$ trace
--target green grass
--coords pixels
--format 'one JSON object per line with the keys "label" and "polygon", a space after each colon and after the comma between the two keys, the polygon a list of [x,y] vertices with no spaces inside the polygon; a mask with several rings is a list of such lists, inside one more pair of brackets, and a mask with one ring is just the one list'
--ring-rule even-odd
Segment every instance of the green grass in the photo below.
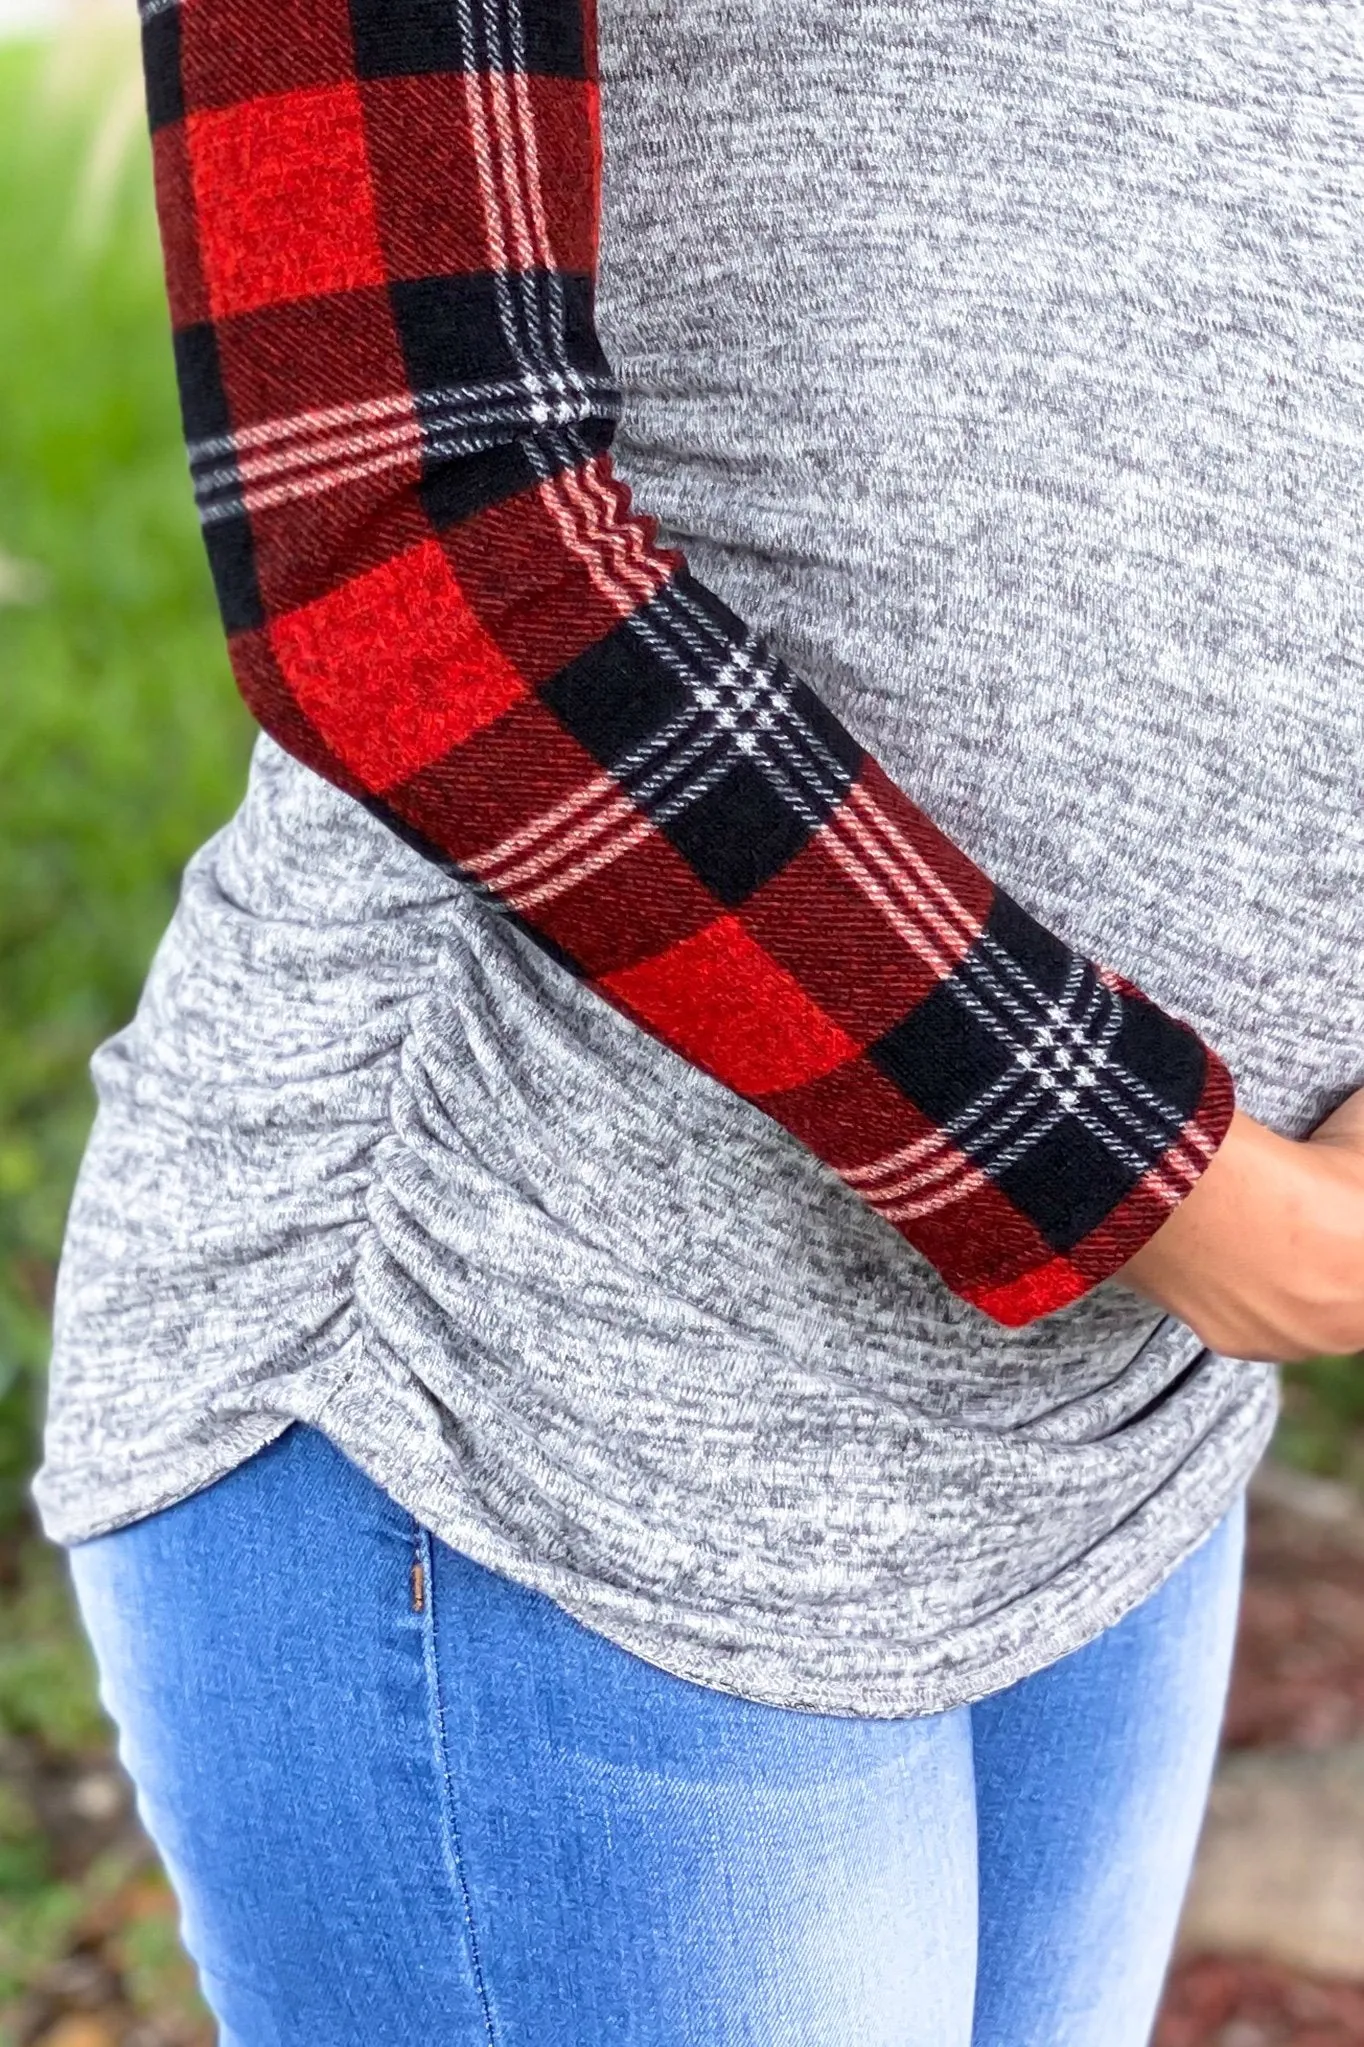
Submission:
{"label": "green grass", "polygon": [[38,47],[4,46],[0,56],[0,554],[26,567],[4,579],[32,601],[0,603],[0,1229],[0,1524],[13,1517],[33,1454],[37,1386],[46,1348],[48,1295],[66,1202],[92,1105],[84,1067],[96,1042],[128,1018],[187,853],[231,811],[242,783],[249,728],[229,674],[188,487],[171,379],[169,337],[152,219],[148,159],[140,129],[109,195],[106,220],[92,231],[82,183],[96,107],[127,83],[127,51],[95,67],[86,104],[55,110],[42,84],[48,57]]}
{"label": "green grass", "polygon": [[[14,1581],[4,1594],[5,1631],[0,1640],[0,1735],[39,1742],[49,1751],[72,1756],[100,1751],[108,1742],[108,1729],[96,1702],[89,1652],[72,1627],[66,1585],[55,1551],[29,1540],[14,1557]],[[64,1953],[73,1926],[90,1901],[90,1882],[64,1879],[54,1869],[50,1843],[38,1813],[9,1774],[0,1775],[0,2042],[6,2008],[40,1972]],[[106,1872],[98,1871],[92,1877],[97,1885]]]}
{"label": "green grass", "polygon": [[1284,1409],[1275,1444],[1275,1454],[1285,1462],[1320,1475],[1347,1480],[1364,1493],[1364,1356],[1328,1357],[1286,1372]]}
{"label": "green grass", "polygon": [[[26,1480],[35,1460],[51,1285],[69,1191],[93,1106],[85,1065],[96,1043],[128,1018],[188,853],[232,810],[241,789],[251,728],[231,682],[187,481],[171,377],[169,339],[140,122],[99,207],[85,177],[100,117],[136,77],[128,44],[73,52],[87,66],[86,92],[59,109],[46,89],[52,54],[36,46],[0,46],[0,1743],[37,1743],[57,1757],[98,1753],[110,1740],[56,1556],[20,1532]],[[6,2007],[62,1953],[101,1892],[126,1880],[116,1856],[73,1877],[58,1872],[39,1816],[0,1771],[0,2039],[6,2038]],[[128,1934],[127,1980],[148,2010],[184,2000],[172,1926],[159,1919]]]}

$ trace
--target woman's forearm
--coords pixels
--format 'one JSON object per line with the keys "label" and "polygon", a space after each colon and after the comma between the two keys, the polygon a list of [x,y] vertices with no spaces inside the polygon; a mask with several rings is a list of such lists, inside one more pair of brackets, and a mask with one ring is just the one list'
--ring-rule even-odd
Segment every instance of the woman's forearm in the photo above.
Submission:
{"label": "woman's forearm", "polygon": [[190,459],[237,679],[251,708],[279,742],[454,871],[644,1029],[762,1109],[809,1146],[936,1265],[949,1285],[1002,1322],[1022,1324],[1083,1293],[1133,1255],[1195,1186],[1227,1129],[1233,1094],[1225,1067],[1190,1031],[1039,925],[929,822],[767,644],[663,547],[609,461],[620,397],[592,324],[601,150],[591,15],[572,0],[434,6],[420,0],[145,0],[144,28],[159,203]]}

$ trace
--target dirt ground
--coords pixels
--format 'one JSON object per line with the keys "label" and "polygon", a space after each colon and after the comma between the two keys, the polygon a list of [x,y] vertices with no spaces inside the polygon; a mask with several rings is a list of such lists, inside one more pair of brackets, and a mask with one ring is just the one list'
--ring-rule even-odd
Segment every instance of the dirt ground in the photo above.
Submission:
{"label": "dirt ground", "polygon": [[[1340,1490],[1268,1472],[1256,1492],[1251,1515],[1248,1566],[1235,1673],[1225,1729],[1225,1746],[1235,1750],[1328,1750],[1364,1736],[1364,1515],[1349,1510]],[[1364,1982],[1323,1981],[1251,1957],[1191,1956],[1176,1963],[1154,2047],[1364,2047]]]}
{"label": "dirt ground", "polygon": [[1364,1985],[1320,1982],[1253,1960],[1201,1957],[1179,1963],[1172,1977],[1154,2047],[1357,2047],[1364,2042]]}

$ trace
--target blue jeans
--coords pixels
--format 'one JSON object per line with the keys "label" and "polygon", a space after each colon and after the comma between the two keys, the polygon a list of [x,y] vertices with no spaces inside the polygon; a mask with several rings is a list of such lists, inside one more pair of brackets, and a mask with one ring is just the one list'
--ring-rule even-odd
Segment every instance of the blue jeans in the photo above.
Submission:
{"label": "blue jeans", "polygon": [[488,1571],[436,1540],[311,1429],[295,1425],[265,1451],[188,1500],[71,1552],[77,1594],[142,1812],[181,1897],[184,1933],[227,2047],[1059,2047],[1141,2047],[1152,2025],[1209,1782],[1233,1643],[1243,1532],[1239,1506],[1155,1596],[1090,1645],[978,1705],[916,1720],[816,1716],[749,1703],[668,1675],[586,1630],[546,1598]]}

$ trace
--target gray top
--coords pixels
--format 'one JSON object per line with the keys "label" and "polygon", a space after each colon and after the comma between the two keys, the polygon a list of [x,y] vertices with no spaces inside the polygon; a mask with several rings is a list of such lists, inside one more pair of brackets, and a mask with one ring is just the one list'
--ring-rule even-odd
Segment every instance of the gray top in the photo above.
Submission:
{"label": "gray top", "polygon": [[[773,642],[944,828],[1044,922],[1190,1020],[1230,1061],[1244,1107],[1297,1133],[1364,1077],[1364,690],[1364,48],[1355,0],[781,0],[605,0],[600,16],[606,159],[599,321],[627,393],[620,466],[704,579]],[[62,1264],[47,1454],[35,1491],[48,1531],[74,1542],[203,1486],[298,1417],[310,1420],[441,1535],[670,1671],[775,1703],[846,1713],[923,1713],[982,1695],[1080,1644],[1154,1588],[1222,1514],[1269,1436],[1274,1374],[1201,1353],[1192,1335],[1112,1284],[1021,1333],[990,1325],[786,1133],[629,1024],[342,796],[262,739],[244,809],[195,859],[136,1021],[96,1058],[101,1105]]]}

